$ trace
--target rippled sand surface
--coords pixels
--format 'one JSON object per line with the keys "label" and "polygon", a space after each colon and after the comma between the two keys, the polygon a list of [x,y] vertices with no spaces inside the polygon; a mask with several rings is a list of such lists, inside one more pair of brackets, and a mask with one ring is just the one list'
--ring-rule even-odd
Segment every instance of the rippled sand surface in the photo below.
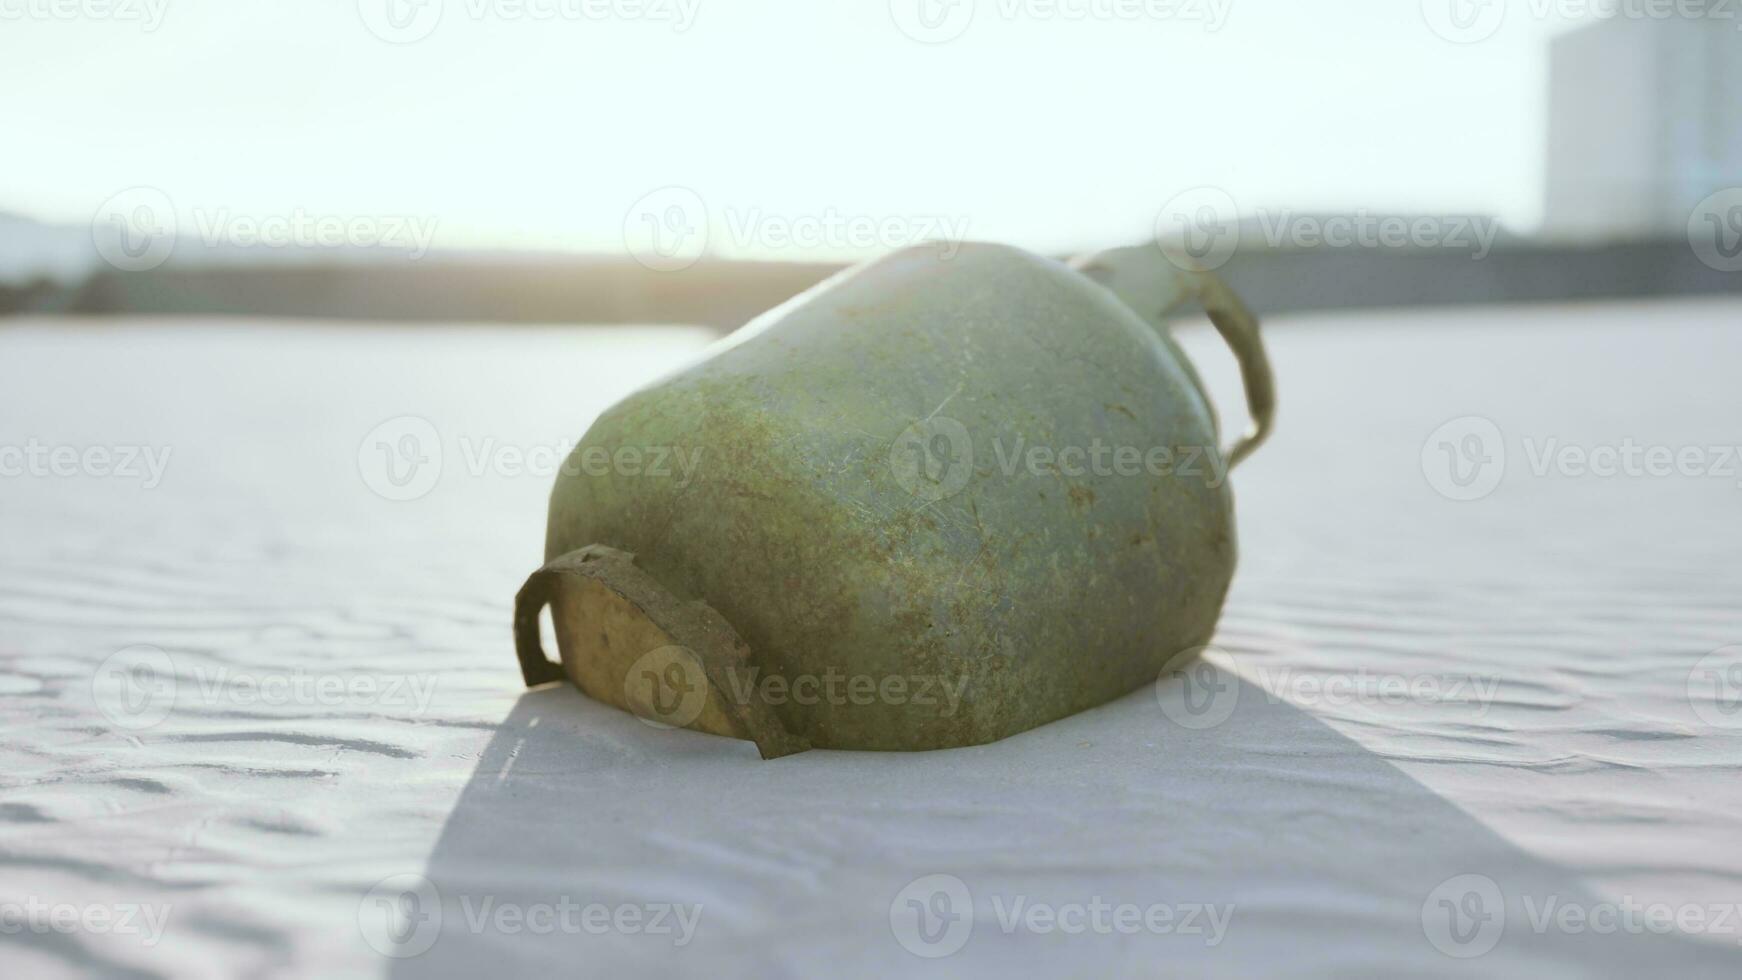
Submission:
{"label": "rippled sand surface", "polygon": [[[701,332],[153,321],[9,321],[0,326],[0,446],[147,447],[170,454],[156,486],[148,476],[0,476],[0,975],[213,977],[804,976],[978,975],[1742,975],[1742,658],[1721,652],[1742,640],[1742,466],[1697,477],[1532,472],[1546,445],[1712,447],[1742,443],[1742,302],[1328,315],[1274,323],[1269,335],[1284,398],[1277,438],[1236,475],[1243,563],[1207,665],[1096,710],[987,747],[909,755],[812,752],[765,764],[748,744],[652,727],[565,689],[522,690],[508,637],[509,599],[540,556],[547,490],[536,452],[579,437],[599,409],[697,350]],[[440,437],[439,481],[415,501],[382,475],[376,426],[406,415],[428,420]],[[1446,462],[1473,461],[1469,415],[1492,421],[1505,449],[1503,477],[1487,496],[1465,502]],[[1236,402],[1231,364],[1208,333],[1187,338],[1225,406]],[[1123,930],[1103,907],[1160,915]],[[589,929],[569,905],[620,917]]]}

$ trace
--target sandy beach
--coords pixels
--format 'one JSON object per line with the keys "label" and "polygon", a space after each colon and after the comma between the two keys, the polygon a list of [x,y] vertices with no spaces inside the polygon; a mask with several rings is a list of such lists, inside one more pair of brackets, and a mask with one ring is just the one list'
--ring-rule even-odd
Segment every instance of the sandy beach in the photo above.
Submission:
{"label": "sandy beach", "polygon": [[[764,763],[751,744],[651,726],[564,688],[523,689],[509,638],[510,599],[540,558],[552,459],[609,403],[697,352],[714,335],[701,329],[360,325],[259,320],[18,319],[0,323],[0,446],[17,447],[15,474],[0,477],[0,970],[6,976],[467,978],[487,975],[840,976],[1737,976],[1742,959],[1742,712],[1723,696],[1742,664],[1741,464],[1721,451],[1741,444],[1742,301],[1718,300],[1293,315],[1266,326],[1282,399],[1275,441],[1234,474],[1242,562],[1214,645],[1202,665],[1097,709],[991,745],[913,755],[816,751]],[[1183,337],[1225,412],[1239,403],[1232,362],[1207,328]],[[413,476],[370,454],[409,417],[438,434]],[[1505,461],[1467,481],[1460,462],[1477,419],[1499,434]],[[1698,472],[1653,472],[1654,449],[1698,451]]]}

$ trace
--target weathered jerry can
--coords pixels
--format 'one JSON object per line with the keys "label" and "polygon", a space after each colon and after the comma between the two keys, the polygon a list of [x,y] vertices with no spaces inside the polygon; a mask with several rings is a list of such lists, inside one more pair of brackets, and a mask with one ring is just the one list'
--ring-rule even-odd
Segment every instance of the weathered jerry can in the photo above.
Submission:
{"label": "weathered jerry can", "polygon": [[[1173,658],[1210,640],[1235,566],[1235,530],[1227,471],[1268,434],[1275,398],[1256,322],[1217,278],[1175,266],[1152,246],[1112,250],[1069,265],[998,245],[914,246],[835,276],[724,339],[700,360],[636,392],[601,415],[566,463],[551,496],[544,565],[516,601],[516,646],[528,685],[569,678],[587,694],[655,721],[753,740],[766,758],[814,747],[891,750],[934,749],[993,741],[1105,702],[1153,681]],[[1207,395],[1161,317],[1193,302],[1204,307],[1240,362],[1253,428],[1224,453]],[[539,611],[551,604],[562,663],[551,663],[539,647]]]}

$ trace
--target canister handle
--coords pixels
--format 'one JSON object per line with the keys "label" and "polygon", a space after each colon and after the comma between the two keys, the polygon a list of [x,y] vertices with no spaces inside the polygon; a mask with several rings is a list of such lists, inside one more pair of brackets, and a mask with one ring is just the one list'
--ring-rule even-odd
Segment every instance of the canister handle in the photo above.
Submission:
{"label": "canister handle", "polygon": [[1258,321],[1234,292],[1218,277],[1209,271],[1182,271],[1182,276],[1194,287],[1195,297],[1235,357],[1240,369],[1251,424],[1224,454],[1230,467],[1240,463],[1263,443],[1273,429],[1276,400],[1274,377],[1262,339]]}
{"label": "canister handle", "polygon": [[[722,729],[703,727],[698,729],[753,741],[764,759],[770,759],[804,751],[811,746],[805,737],[788,732],[772,705],[762,699],[727,697],[733,686],[730,672],[747,668],[748,649],[733,628],[714,609],[699,601],[681,602],[636,564],[632,553],[595,544],[558,556],[530,575],[516,597],[512,624],[515,647],[524,680],[529,687],[569,678],[563,664],[549,659],[542,648],[539,618],[544,607],[553,603],[560,589],[590,579],[609,589],[696,660],[710,691],[710,698],[725,714]],[[609,628],[601,623],[595,627],[602,635]],[[586,690],[579,674],[574,681]],[[611,686],[621,688],[620,679]]]}
{"label": "canister handle", "polygon": [[1185,258],[1168,254],[1154,243],[1110,249],[1075,259],[1069,265],[1106,288],[1142,316],[1164,329],[1161,317],[1195,303],[1205,311],[1239,364],[1251,426],[1225,453],[1231,467],[1246,458],[1268,437],[1273,427],[1276,399],[1274,379],[1256,318],[1218,276],[1192,266]]}

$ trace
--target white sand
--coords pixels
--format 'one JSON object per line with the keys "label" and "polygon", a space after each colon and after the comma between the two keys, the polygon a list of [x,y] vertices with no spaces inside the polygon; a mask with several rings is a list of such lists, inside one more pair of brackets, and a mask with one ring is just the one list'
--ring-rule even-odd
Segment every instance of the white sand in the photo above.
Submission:
{"label": "white sand", "polygon": [[[0,976],[370,977],[944,975],[1737,976],[1742,964],[1742,718],[1689,702],[1688,674],[1706,654],[1742,640],[1742,477],[1533,477],[1523,441],[1698,446],[1742,442],[1742,302],[1321,316],[1272,325],[1283,402],[1277,439],[1236,475],[1243,563],[1211,662],[1229,683],[1206,729],[1177,724],[1189,679],[1152,690],[989,747],[911,755],[813,752],[765,764],[748,744],[653,728],[564,689],[520,690],[508,634],[508,599],[540,555],[548,476],[467,472],[483,445],[552,446],[579,437],[596,411],[695,348],[699,334],[520,329],[15,321],[0,328],[0,445],[169,446],[162,486],[122,478],[0,477],[0,930]],[[1421,470],[1422,441],[1448,418],[1491,417],[1507,438],[1507,477],[1489,498],[1460,504],[1436,495]],[[444,437],[442,481],[412,503],[378,498],[359,475],[358,445],[377,422],[407,414],[428,418]],[[166,717],[134,732],[117,727],[92,687],[104,658],[137,643],[165,650],[178,677]],[[953,956],[920,959],[896,939],[910,881],[950,874],[968,891],[972,928]],[[370,947],[391,910],[363,897],[390,876],[440,893],[434,947],[399,960]],[[602,934],[548,927],[539,910],[569,903],[641,912],[701,904],[689,942],[627,922]],[[1103,906],[1156,917],[1132,933],[1047,931],[1044,914]],[[1189,338],[1225,406],[1234,402],[1231,366],[1207,333]],[[1418,685],[1400,704],[1319,686],[1349,678]],[[1653,934],[1634,904],[1681,914],[1680,928]],[[295,685],[372,684],[335,697]],[[1019,900],[1043,918],[1001,922]]]}

